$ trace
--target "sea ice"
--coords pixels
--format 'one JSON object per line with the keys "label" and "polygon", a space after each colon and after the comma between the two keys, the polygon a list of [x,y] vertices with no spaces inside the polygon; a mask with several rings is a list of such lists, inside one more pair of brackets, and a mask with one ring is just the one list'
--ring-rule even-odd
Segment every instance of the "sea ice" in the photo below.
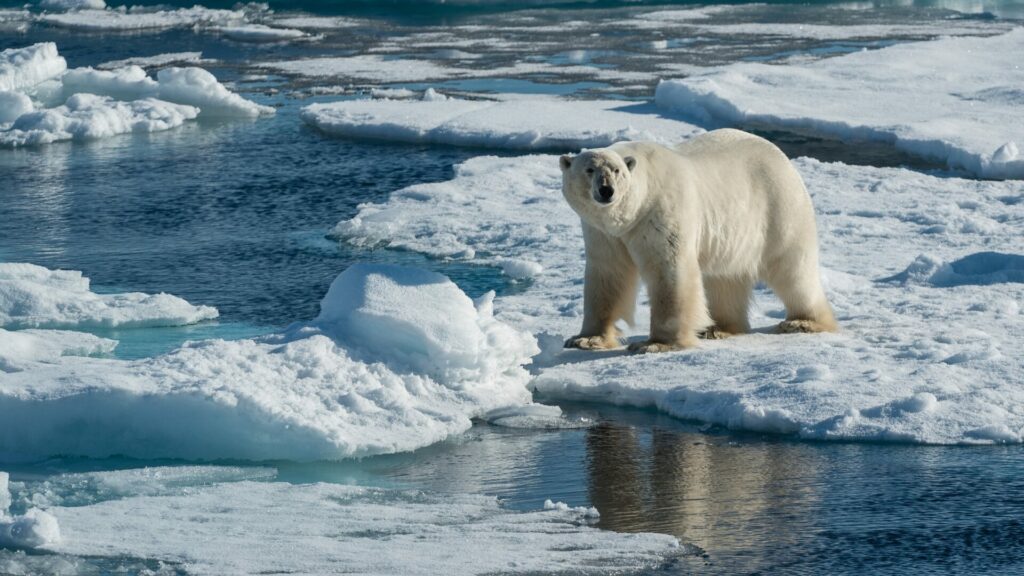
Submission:
{"label": "sea ice", "polygon": [[83,9],[102,10],[106,8],[106,4],[104,0],[40,0],[39,5],[42,8],[52,10],[79,10]]}
{"label": "sea ice", "polygon": [[37,458],[55,454],[101,457],[118,454],[136,457],[216,458],[313,460],[405,451],[423,447],[469,429],[472,419],[496,410],[530,405],[529,374],[523,367],[538,352],[534,338],[494,319],[489,296],[474,302],[448,279],[435,273],[389,266],[354,265],[336,279],[321,304],[321,314],[310,323],[294,325],[285,333],[254,340],[194,342],[163,356],[135,361],[65,357],[0,376],[0,454],[10,458]]}
{"label": "sea ice", "polygon": [[948,38],[900,45],[802,64],[781,66],[741,62],[678,80],[662,81],[656,90],[657,105],[689,115],[705,123],[754,123],[785,129],[808,131],[854,141],[859,139],[889,142],[907,152],[946,162],[949,166],[986,178],[1024,178],[1024,156],[1019,154],[1017,142],[1021,139],[1020,107],[1024,99],[1024,69],[1018,63],[1017,55],[1024,51],[1024,29],[1016,29],[1008,33],[984,38]]}
{"label": "sea ice", "polygon": [[228,10],[212,9],[199,6],[169,10],[138,6],[127,9],[123,7],[115,9],[89,9],[58,13],[44,13],[37,17],[39,21],[50,25],[81,30],[96,31],[110,31],[157,32],[165,29],[192,27],[200,29],[207,27],[219,27],[244,24],[247,20],[246,10]]}
{"label": "sea ice", "polygon": [[[1024,189],[1018,181],[995,182],[931,176],[903,169],[852,166],[801,159],[795,162],[813,197],[818,216],[824,280],[840,322],[842,332],[832,335],[774,335],[767,333],[782,316],[781,304],[765,289],[756,291],[752,335],[702,343],[699,348],[678,353],[632,356],[620,351],[593,353],[560,350],[563,340],[578,331],[582,309],[583,248],[578,219],[561,197],[557,155],[510,158],[478,157],[457,166],[452,181],[418,185],[395,192],[385,204],[362,204],[357,215],[334,228],[335,236],[357,245],[382,245],[444,257],[468,257],[483,265],[501,266],[502,258],[526,259],[544,267],[525,292],[498,298],[499,319],[538,336],[543,352],[534,359],[536,376],[531,385],[542,399],[595,401],[656,408],[673,415],[738,429],[796,434],[804,438],[934,443],[1021,442],[1024,431],[1024,357],[1014,352],[1024,337],[1019,303],[1024,297],[1024,284],[1019,282],[1024,243],[1019,231],[1024,222]],[[914,276],[928,281],[895,281],[890,278],[914,267],[922,254],[938,265]],[[626,331],[633,339],[645,334],[650,309],[642,296],[635,328]],[[940,272],[948,267],[955,279]]]}
{"label": "sea ice", "polygon": [[81,332],[58,330],[27,330],[11,331],[0,328],[0,372],[14,372],[30,368],[34,363],[54,361],[64,356],[89,356],[111,353],[117,345],[116,341]]}
{"label": "sea ice", "polygon": [[48,512],[35,508],[31,508],[21,515],[12,516],[7,513],[11,502],[9,490],[9,475],[5,472],[0,472],[0,548],[31,549],[58,543],[61,539],[60,530],[57,520]]}
{"label": "sea ice", "polygon": [[419,100],[352,100],[323,104],[312,104],[302,109],[301,116],[304,121],[329,134],[345,137],[510,149],[558,149],[575,150],[586,147],[603,147],[622,140],[650,140],[662,142],[676,142],[703,131],[694,125],[656,115],[650,106],[618,101],[565,100],[553,98],[508,99],[499,101],[435,98]]}
{"label": "sea ice", "polygon": [[22,91],[48,79],[61,75],[68,68],[65,59],[59,55],[55,44],[51,42],[35,44],[27,47],[6,49],[0,52],[0,91]]}
{"label": "sea ice", "polygon": [[306,38],[310,38],[308,34],[301,30],[292,28],[280,28],[259,24],[247,24],[241,25],[221,27],[216,30],[223,35],[234,40],[246,42],[279,42]]}
{"label": "sea ice", "polygon": [[50,512],[59,520],[63,539],[46,547],[57,553],[158,559],[200,576],[256,573],[389,575],[586,573],[595,575],[637,573],[656,569],[683,550],[672,536],[645,533],[627,534],[599,530],[588,525],[594,518],[592,510],[553,505],[537,511],[516,512],[503,509],[495,497],[381,489],[329,484],[298,485],[263,482],[236,482],[192,489],[188,494],[132,497],[84,506],[50,508]]}
{"label": "sea ice", "polygon": [[195,64],[203,63],[202,52],[175,52],[173,53],[165,53],[142,57],[132,57],[124,59],[110,61],[97,65],[97,68],[104,70],[112,70],[134,66],[139,66],[143,68],[151,68],[162,67],[172,64],[180,64],[184,63]]}
{"label": "sea ice", "polygon": [[26,263],[0,263],[0,327],[13,328],[76,328],[162,326],[172,326],[189,324],[218,317],[217,309],[207,306],[194,306],[180,298],[164,293],[153,295],[141,293],[98,294],[90,291],[90,281],[77,271],[53,270]]}

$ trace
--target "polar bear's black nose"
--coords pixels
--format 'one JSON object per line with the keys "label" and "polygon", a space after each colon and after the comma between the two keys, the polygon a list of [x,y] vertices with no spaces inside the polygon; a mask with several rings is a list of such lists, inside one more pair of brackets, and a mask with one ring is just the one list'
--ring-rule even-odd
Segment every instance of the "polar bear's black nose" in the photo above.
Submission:
{"label": "polar bear's black nose", "polygon": [[610,186],[604,185],[599,187],[598,191],[600,196],[600,201],[605,202],[609,202],[614,194],[614,189]]}

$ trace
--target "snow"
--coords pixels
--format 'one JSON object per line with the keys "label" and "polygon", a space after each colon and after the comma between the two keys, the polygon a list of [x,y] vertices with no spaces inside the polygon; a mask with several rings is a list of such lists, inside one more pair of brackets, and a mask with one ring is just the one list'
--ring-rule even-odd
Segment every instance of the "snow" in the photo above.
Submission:
{"label": "snow", "polygon": [[10,48],[0,52],[0,91],[20,91],[33,86],[45,80],[56,77],[63,73],[67,67],[65,59],[59,55],[55,44],[51,42],[34,44],[23,48]]}
{"label": "snow", "polygon": [[171,10],[163,10],[141,7],[110,9],[90,9],[59,13],[45,13],[38,16],[39,21],[50,25],[86,31],[108,31],[157,32],[171,28],[206,27],[217,27],[243,24],[246,20],[246,12],[242,10],[222,10],[195,6]]}
{"label": "snow", "polygon": [[554,505],[539,511],[516,512],[503,509],[495,497],[396,490],[325,484],[292,485],[287,483],[246,481],[195,488],[184,494],[130,497],[83,506],[50,508],[64,534],[61,542],[47,546],[47,550],[64,554],[112,557],[144,557],[172,564],[192,574],[224,575],[262,573],[391,575],[584,573],[597,575],[631,573],[655,569],[681,550],[675,537],[652,534],[622,534],[598,530],[588,525],[594,518],[588,510]]}
{"label": "snow", "polygon": [[0,328],[0,372],[14,372],[26,369],[39,362],[51,362],[63,356],[90,356],[110,353],[118,345],[116,341],[81,332],[57,330],[29,330],[11,331]]}
{"label": "snow", "polygon": [[244,24],[246,25],[229,26],[216,29],[223,35],[234,40],[248,42],[276,42],[292,40],[309,37],[306,33],[299,29],[270,27],[262,24]]}
{"label": "snow", "polygon": [[154,295],[139,293],[96,294],[90,290],[90,281],[77,271],[53,270],[26,263],[0,263],[0,327],[13,328],[90,328],[174,326],[189,324],[218,317],[217,309],[206,306],[194,306],[178,297],[162,293]]}
{"label": "snow", "polygon": [[1024,157],[1019,154],[1020,127],[1019,110],[1024,96],[1019,87],[1024,81],[1024,73],[1017,56],[1024,48],[1024,29],[1016,29],[1008,33],[985,38],[948,38],[927,42],[910,43],[802,64],[779,66],[751,63],[738,63],[679,80],[664,81],[657,87],[656,102],[664,108],[687,114],[705,123],[753,123],[783,129],[807,131],[848,140],[862,139],[889,142],[910,153],[946,162],[949,166],[985,178],[1024,178]]}
{"label": "snow", "polygon": [[540,149],[574,149],[605,146],[620,140],[650,140],[662,142],[674,142],[703,131],[694,125],[655,115],[651,106],[617,101],[575,101],[550,98],[509,99],[498,101],[482,100],[442,99],[434,97],[420,100],[353,100],[305,106],[300,114],[304,121],[329,134],[343,137],[523,150]]}
{"label": "snow", "polygon": [[[534,360],[536,378],[530,383],[543,401],[582,400],[655,408],[674,416],[742,430],[793,434],[803,438],[953,444],[1021,442],[1024,431],[1024,357],[1015,352],[1024,335],[1020,304],[1024,294],[1020,271],[1024,242],[1019,232],[1024,222],[1024,187],[1018,182],[981,181],[932,176],[897,168],[877,168],[796,160],[812,194],[818,214],[824,281],[840,320],[841,332],[833,335],[771,335],[783,307],[768,290],[758,289],[751,321],[756,333],[722,341],[704,341],[698,349],[668,354],[633,356],[621,351],[594,353],[561,350],[562,341],[580,329],[584,259],[578,219],[561,198],[557,156],[529,156],[515,158],[478,157],[456,167],[454,180],[414,186],[395,192],[385,204],[363,204],[353,218],[339,223],[332,234],[351,244],[417,251],[441,258],[463,258],[482,265],[501,266],[502,259],[524,259],[544,268],[524,292],[498,298],[499,320],[536,334],[543,350]],[[650,310],[642,297],[631,339],[645,335]]]}
{"label": "snow", "polygon": [[412,450],[466,431],[472,419],[496,410],[530,406],[529,373],[523,368],[538,351],[533,337],[494,320],[489,296],[473,302],[451,280],[433,273],[401,267],[356,265],[338,276],[321,305],[321,315],[309,323],[292,325],[286,332],[254,340],[192,342],[164,356],[135,361],[65,357],[0,376],[0,456],[23,459],[57,454],[99,457],[114,455],[151,458],[293,460],[331,459]]}
{"label": "snow", "polygon": [[0,472],[0,548],[10,548],[27,549],[56,544],[61,538],[59,526],[57,520],[50,513],[33,507],[21,515],[12,516],[7,513],[11,500],[8,488],[9,476],[6,472]]}

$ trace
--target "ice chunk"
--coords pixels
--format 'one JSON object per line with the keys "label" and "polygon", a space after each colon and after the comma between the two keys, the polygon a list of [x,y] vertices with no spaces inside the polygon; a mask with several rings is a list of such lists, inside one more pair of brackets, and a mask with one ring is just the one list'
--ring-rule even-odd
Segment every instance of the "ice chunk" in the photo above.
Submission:
{"label": "ice chunk", "polygon": [[419,101],[363,100],[308,105],[300,114],[304,121],[329,134],[357,138],[511,149],[577,149],[585,147],[603,147],[620,140],[649,140],[667,143],[679,141],[702,131],[694,125],[653,114],[649,106],[612,101],[589,101],[536,98],[517,100],[492,101],[426,98]]}
{"label": "ice chunk", "polygon": [[60,541],[60,531],[57,519],[47,512],[36,508],[31,508],[24,515],[12,516],[7,513],[12,501],[9,489],[9,476],[7,472],[0,471],[0,548],[16,548],[20,549],[33,548],[55,544]]}
{"label": "ice chunk", "polygon": [[58,55],[56,44],[49,42],[30,45],[29,47],[7,49],[0,52],[0,91],[19,91],[33,86],[45,80],[56,77],[63,73],[67,67],[65,59]]}
{"label": "ice chunk", "polygon": [[195,106],[200,109],[203,117],[254,117],[274,113],[274,109],[268,106],[260,105],[245,99],[227,89],[211,73],[201,68],[191,67],[185,68],[171,67],[160,70],[157,74],[157,80],[159,84],[159,97],[168,101]]}
{"label": "ice chunk", "polygon": [[77,271],[52,270],[26,263],[0,263],[0,326],[11,328],[56,328],[166,326],[189,324],[217,317],[216,309],[206,306],[194,306],[180,298],[163,293],[154,295],[139,293],[97,294],[90,291],[89,280]]}
{"label": "ice chunk", "polygon": [[60,522],[64,540],[48,548],[56,552],[79,555],[126,556],[151,558],[183,565],[191,575],[249,574],[259,572],[321,574],[326,568],[337,573],[426,575],[447,574],[496,574],[579,573],[599,575],[653,571],[682,551],[675,537],[652,534],[623,534],[598,530],[586,524],[596,513],[589,509],[560,507],[528,512],[505,511],[495,497],[377,489],[343,485],[240,482],[196,489],[184,495],[130,498],[84,506],[51,509]]}
{"label": "ice chunk", "polygon": [[117,341],[98,337],[88,333],[54,330],[30,330],[10,331],[0,328],[0,372],[13,372],[23,370],[38,362],[54,361],[63,356],[89,356],[111,353],[117,345]]}
{"label": "ice chunk", "polygon": [[20,115],[33,111],[33,105],[31,99],[25,95],[19,92],[5,91],[0,91],[0,124],[9,123],[15,121]]}
{"label": "ice chunk", "polygon": [[[501,320],[539,336],[545,352],[534,359],[534,387],[542,400],[585,400],[654,408],[676,416],[738,429],[793,434],[806,438],[941,443],[978,443],[1020,438],[1024,425],[1024,357],[1013,352],[1024,338],[1024,323],[1020,322],[1020,283],[1014,283],[1024,242],[1019,232],[1021,183],[940,178],[904,169],[851,166],[801,159],[796,162],[817,208],[824,281],[842,326],[839,335],[769,335],[783,313],[781,304],[768,290],[756,290],[751,321],[757,333],[703,344],[695,350],[649,356],[630,356],[621,350],[598,354],[562,350],[561,343],[580,329],[585,258],[578,220],[561,197],[557,156],[477,157],[457,166],[452,181],[418,185],[394,192],[386,203],[362,205],[357,215],[334,228],[336,236],[356,245],[382,244],[441,257],[476,253],[475,262],[500,267],[505,259],[526,259],[544,266],[525,291],[497,299]],[[902,270],[922,251],[933,255],[908,282],[877,282]],[[650,311],[645,295],[640,295],[636,328],[622,327],[632,340],[647,336]],[[947,264],[959,278],[955,283],[936,273]],[[988,246],[1001,246],[999,254],[978,252]],[[1009,434],[983,432],[1007,429]]]}
{"label": "ice chunk", "polygon": [[230,26],[217,29],[220,33],[229,38],[234,40],[246,42],[278,42],[310,37],[309,35],[301,30],[290,28],[282,28],[272,27],[261,24],[245,24],[247,25]]}
{"label": "ice chunk", "polygon": [[0,375],[0,453],[12,458],[39,457],[52,454],[103,456],[117,454],[147,458],[158,457],[314,460],[404,451],[423,447],[469,429],[471,420],[497,409],[530,404],[529,374],[523,367],[537,351],[535,339],[494,319],[489,299],[474,303],[451,281],[432,273],[386,266],[354,266],[341,274],[322,303],[322,314],[312,323],[296,325],[283,334],[255,340],[194,342],[164,356],[131,362],[107,359],[67,358],[14,373]]}
{"label": "ice chunk", "polygon": [[1024,158],[1018,157],[1009,143],[1020,137],[1019,111],[1024,98],[1024,68],[1018,65],[1016,55],[1024,51],[1024,28],[986,38],[946,38],[929,42],[910,43],[797,65],[781,66],[750,63],[734,64],[679,80],[664,81],[657,87],[656,102],[662,107],[681,112],[705,122],[754,123],[780,128],[810,131],[849,140],[865,139],[889,142],[907,152],[946,162],[949,166],[988,178],[1024,178]]}

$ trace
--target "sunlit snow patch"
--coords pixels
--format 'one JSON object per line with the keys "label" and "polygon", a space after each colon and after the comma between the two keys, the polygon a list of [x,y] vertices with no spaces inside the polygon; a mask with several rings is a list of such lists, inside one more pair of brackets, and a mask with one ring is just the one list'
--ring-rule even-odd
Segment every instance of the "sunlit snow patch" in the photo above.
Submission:
{"label": "sunlit snow patch", "polygon": [[[544,399],[594,401],[655,408],[681,418],[698,420],[734,429],[793,434],[806,438],[934,443],[1020,442],[1024,431],[1024,356],[1015,352],[1024,337],[1019,301],[1024,297],[1022,284],[1012,281],[1020,271],[1016,254],[1023,254],[1021,183],[939,178],[903,169],[849,166],[802,159],[795,161],[809,188],[817,210],[825,284],[840,321],[839,335],[774,335],[769,332],[782,316],[782,306],[768,290],[757,290],[751,322],[760,333],[702,344],[698,349],[670,354],[631,356],[622,350],[599,353],[562,350],[562,342],[580,328],[585,260],[578,218],[562,199],[557,155],[509,158],[477,157],[456,167],[454,180],[413,186],[393,193],[387,203],[363,205],[354,217],[338,224],[334,235],[355,245],[383,245],[445,257],[457,257],[499,267],[505,258],[527,259],[544,267],[524,292],[499,298],[500,320],[535,333],[544,352],[533,360],[538,375],[531,383]],[[920,282],[876,282],[904,269],[921,253],[931,253],[939,264]],[[632,339],[646,336],[649,307],[642,295]],[[998,246],[1009,254],[967,257],[987,246]],[[945,261],[958,277],[954,282],[936,272]]]}
{"label": "sunlit snow patch", "polygon": [[846,139],[862,139],[889,142],[907,152],[944,161],[950,166],[987,178],[1024,178],[1024,155],[1020,155],[1020,111],[1024,96],[1024,68],[1019,65],[1018,56],[1024,49],[1024,29],[1017,29],[1005,34],[986,38],[948,38],[935,41],[905,44],[797,65],[781,66],[741,62],[683,79],[661,82],[656,93],[656,104],[706,122],[757,123],[781,128],[804,130]]}
{"label": "sunlit snow patch", "polygon": [[493,410],[531,405],[524,366],[537,351],[534,338],[494,319],[489,296],[474,302],[447,278],[430,272],[389,266],[356,265],[337,277],[321,304],[321,314],[310,323],[293,325],[286,333],[254,340],[192,342],[164,356],[135,361],[65,357],[0,376],[0,453],[13,458],[36,458],[54,454],[101,456],[268,459],[313,460],[413,450],[467,430],[473,417],[482,417]]}
{"label": "sunlit snow patch", "polygon": [[27,263],[0,263],[0,327],[15,328],[72,328],[170,326],[190,324],[218,317],[217,309],[207,306],[194,306],[178,297],[163,293],[154,295],[138,293],[97,294],[90,290],[90,281],[77,271],[53,270]]}
{"label": "sunlit snow patch", "polygon": [[301,116],[304,121],[329,134],[345,137],[510,149],[574,149],[605,146],[621,140],[647,140],[663,142],[676,142],[703,131],[691,124],[662,117],[640,104],[611,101],[562,100],[553,98],[493,101],[446,98],[428,98],[421,100],[360,100],[310,105],[303,108]]}

